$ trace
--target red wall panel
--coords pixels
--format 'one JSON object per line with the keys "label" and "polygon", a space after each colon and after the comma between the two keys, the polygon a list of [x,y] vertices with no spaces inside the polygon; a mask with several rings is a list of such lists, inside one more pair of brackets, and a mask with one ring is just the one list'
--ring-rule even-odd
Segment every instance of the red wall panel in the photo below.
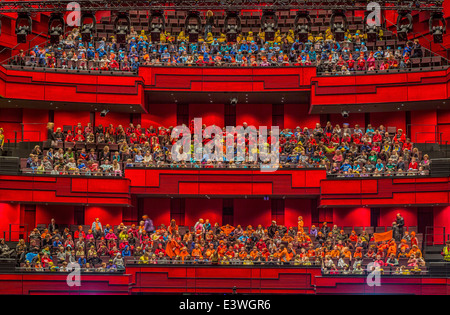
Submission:
{"label": "red wall panel", "polygon": [[370,226],[370,208],[366,207],[360,207],[356,208],[333,208],[333,224],[335,224],[339,227],[349,226],[353,227],[358,226]]}
{"label": "red wall panel", "polygon": [[197,221],[201,218],[204,220],[208,219],[213,227],[217,221],[222,226],[222,217],[223,199],[209,199],[203,198],[205,199],[185,199],[185,226],[194,226]]}
{"label": "red wall panel", "polygon": [[[15,203],[15,204],[3,202],[1,203],[0,204],[0,232],[7,231],[9,231],[10,225],[11,224],[19,224],[20,222],[20,205]],[[3,233],[1,233],[0,237],[2,238],[3,237]]]}
{"label": "red wall panel", "polygon": [[130,122],[130,114],[128,113],[114,112],[110,112],[104,117],[100,117],[100,112],[96,112],[95,115],[95,125],[97,126],[101,124],[104,127],[110,126],[108,125],[112,123],[115,128],[119,125],[121,125],[126,129]]}
{"label": "red wall panel", "polygon": [[142,127],[148,128],[150,125],[156,128],[160,126],[168,127],[177,125],[177,107],[174,103],[172,104],[149,104],[148,114],[141,114],[141,123]]}
{"label": "red wall panel", "polygon": [[[153,221],[155,227],[159,226],[162,224],[168,226],[170,222],[170,218],[171,200],[170,198],[145,198],[143,201],[143,214],[147,214]],[[143,218],[137,218],[140,220]]]}
{"label": "red wall panel", "polygon": [[370,122],[374,128],[378,128],[380,125],[384,125],[386,128],[389,127],[395,127],[398,129],[403,129],[404,132],[406,132],[406,117],[405,112],[401,111],[403,112],[374,112],[370,113]]}
{"label": "red wall panel", "polygon": [[244,227],[248,225],[256,226],[260,224],[266,227],[271,224],[271,200],[266,201],[262,199],[257,199],[253,198],[251,199],[234,199],[234,222],[235,226],[239,224]]}
{"label": "red wall panel", "polygon": [[379,226],[391,226],[393,221],[395,221],[397,213],[400,213],[403,217],[405,222],[405,226],[417,226],[417,207],[396,207],[394,208],[381,208],[379,222]]}
{"label": "red wall panel", "polygon": [[115,225],[119,225],[122,221],[122,207],[106,207],[90,206],[85,207],[85,225],[91,225],[97,217],[104,227],[107,223],[112,226]]}
{"label": "red wall panel", "polygon": [[421,143],[430,142],[435,142],[435,127],[437,123],[437,114],[435,110],[429,110],[427,111],[415,111],[411,112],[411,129],[409,133],[412,142],[417,142]]}
{"label": "red wall panel", "polygon": [[333,126],[337,124],[338,124],[342,127],[343,123],[347,123],[349,124],[351,128],[353,128],[355,124],[359,124],[361,127],[365,127],[365,117],[364,113],[358,113],[352,112],[350,111],[349,117],[345,118],[339,113],[340,114],[330,114],[330,122],[331,122]]}
{"label": "red wall panel", "polygon": [[195,118],[202,118],[202,124],[206,124],[206,126],[216,125],[223,129],[224,125],[224,108],[225,108],[224,104],[189,104],[189,119],[190,121]]}
{"label": "red wall panel", "polygon": [[295,129],[299,125],[302,129],[305,127],[314,128],[316,123],[320,122],[320,115],[316,114],[309,114],[309,104],[284,104],[284,124],[285,128]]}
{"label": "red wall panel", "polygon": [[261,126],[267,126],[269,129],[272,125],[272,104],[238,104],[236,107],[236,125],[242,125],[245,121],[249,126],[253,125],[257,130]]}
{"label": "red wall panel", "polygon": [[48,112],[47,110],[29,109],[24,109],[23,112],[24,134],[24,139],[28,139],[30,141],[44,141],[47,137],[46,126],[49,120]]}
{"label": "red wall panel", "polygon": [[74,126],[78,124],[78,122],[80,122],[84,128],[88,124],[86,123],[90,122],[90,113],[87,111],[61,111],[55,110],[54,115],[55,131],[59,126],[62,130],[65,125],[70,126]]}
{"label": "red wall panel", "polygon": [[285,225],[294,227],[298,226],[298,217],[301,216],[303,217],[304,224],[307,228],[311,226],[311,199],[285,199]]}
{"label": "red wall panel", "polygon": [[38,204],[36,207],[36,224],[49,224],[51,219],[54,218],[57,224],[65,225],[69,225],[74,224],[74,206],[66,205],[62,206],[56,205],[47,205]]}

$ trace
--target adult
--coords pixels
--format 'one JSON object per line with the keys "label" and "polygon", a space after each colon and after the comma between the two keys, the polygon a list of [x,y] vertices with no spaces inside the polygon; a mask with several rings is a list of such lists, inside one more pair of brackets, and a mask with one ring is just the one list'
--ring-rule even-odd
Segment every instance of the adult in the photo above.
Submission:
{"label": "adult", "polygon": [[93,233],[95,239],[98,239],[102,237],[103,233],[103,228],[101,223],[99,219],[100,218],[96,218],[92,224],[91,229]]}
{"label": "adult", "polygon": [[147,216],[149,215],[144,215],[143,217],[144,223],[144,227],[145,231],[149,234],[154,232],[155,230],[153,223],[153,221]]}
{"label": "adult", "polygon": [[54,230],[58,230],[58,226],[55,222],[55,220],[56,219],[52,218],[50,224],[48,225],[48,229],[49,233],[53,234],[56,231]]}
{"label": "adult", "polygon": [[399,212],[398,214],[397,212],[396,221],[399,231],[400,234],[403,235],[404,219]]}

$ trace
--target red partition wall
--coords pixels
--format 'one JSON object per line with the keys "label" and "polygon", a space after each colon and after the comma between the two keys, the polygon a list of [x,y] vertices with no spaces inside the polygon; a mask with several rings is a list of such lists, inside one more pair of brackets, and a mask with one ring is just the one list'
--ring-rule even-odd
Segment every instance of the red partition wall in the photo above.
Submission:
{"label": "red partition wall", "polygon": [[257,130],[261,126],[265,126],[269,129],[272,125],[272,104],[237,104],[236,107],[236,125],[242,125],[245,121],[250,126],[254,126]]}
{"label": "red partition wall", "polygon": [[57,224],[66,225],[70,225],[75,224],[74,219],[74,210],[75,206],[69,205],[54,205],[36,204],[36,224],[44,224],[48,225],[53,217]]}
{"label": "red partition wall", "polygon": [[0,178],[0,201],[11,201],[16,202],[39,203],[76,204],[87,205],[104,205],[125,206],[130,204],[130,200],[129,181],[123,178],[105,177],[71,177],[31,176],[12,176],[2,175]]}
{"label": "red partition wall", "polygon": [[392,104],[392,111],[394,111],[399,107],[399,103],[412,102],[419,102],[442,101],[448,99],[448,87],[450,79],[450,73],[448,69],[447,70],[408,72],[399,73],[341,76],[338,78],[330,76],[315,77],[311,79],[311,100],[312,112],[316,113],[328,106],[339,105],[389,104]]}
{"label": "red partition wall", "polygon": [[[142,215],[148,215],[152,220],[155,226],[159,226],[164,223],[167,226],[171,219],[171,198],[142,198]],[[177,224],[183,225],[178,218],[176,218]],[[140,216],[137,220],[143,220]]]}
{"label": "red partition wall", "polygon": [[262,172],[258,170],[228,170],[214,169],[208,170],[204,169],[200,170],[190,169],[126,169],[125,176],[131,180],[131,193],[143,195],[164,195],[171,194],[193,196],[203,196],[208,195],[225,196],[259,196],[274,195],[283,196],[285,195],[310,197],[319,195],[320,181],[326,178],[325,171],[321,169],[309,170],[298,169],[294,170],[284,170],[280,169],[275,172]]}
{"label": "red partition wall", "polygon": [[316,284],[316,294],[388,294],[426,295],[448,295],[450,292],[450,279],[442,278],[429,278],[400,276],[392,277],[380,277],[380,286],[371,286],[367,285],[367,276],[355,277],[348,277],[344,276],[340,277],[322,276],[318,276],[315,278]]}
{"label": "red partition wall", "polygon": [[118,295],[129,295],[130,276],[126,274],[98,274],[94,275],[82,274],[80,286],[68,286],[67,281],[67,275],[63,274],[59,275],[54,273],[25,273],[23,274],[0,274],[0,294],[5,295],[97,295],[101,294]]}
{"label": "red partition wall", "polygon": [[272,219],[271,204],[271,200],[257,199],[234,199],[234,222],[235,226],[239,224],[243,227],[245,227],[249,225],[256,226],[260,224],[263,226],[268,226]]}
{"label": "red partition wall", "polygon": [[180,266],[141,266],[137,265],[133,266],[129,265],[126,270],[131,276],[134,283],[130,293],[231,293],[235,285],[239,294],[249,293],[308,294],[314,294],[314,280],[315,276],[320,274],[320,268],[293,268],[247,267],[243,266],[237,267],[203,266],[190,267]]}
{"label": "red partition wall", "polygon": [[395,177],[377,179],[373,178],[369,179],[354,179],[350,180],[328,179],[321,182],[321,191],[320,204],[322,207],[339,206],[400,206],[406,206],[417,205],[428,206],[449,203],[449,195],[450,189],[448,177],[433,177],[413,178],[405,177],[401,178]]}
{"label": "red partition wall", "polygon": [[141,66],[139,69],[139,75],[145,82],[145,89],[148,91],[165,91],[230,92],[241,92],[280,91],[292,91],[309,90],[311,77],[316,75],[316,67],[285,67],[281,72],[279,68],[257,68],[253,67],[229,68],[207,67],[151,67]]}
{"label": "red partition wall", "polygon": [[[407,132],[406,127],[406,113],[402,111],[400,112],[371,112],[370,115],[370,122],[373,127],[377,127],[383,124],[386,128],[391,127],[395,127],[398,129],[403,129],[404,132]],[[412,135],[407,135],[410,136]]]}
{"label": "red partition wall", "polygon": [[[0,202],[0,232],[7,231],[11,230],[10,229],[10,224],[20,224],[21,220],[21,208],[20,204],[16,203],[12,203],[2,200],[2,202]],[[0,235],[0,239],[4,237],[4,235]]]}
{"label": "red partition wall", "polygon": [[[379,226],[392,226],[392,224],[396,219],[397,213],[400,213],[403,217],[405,221],[405,226],[417,226],[418,222],[418,209],[415,207],[384,207],[380,209]],[[440,226],[439,222],[435,223]]]}
{"label": "red partition wall", "polygon": [[315,128],[316,123],[320,122],[320,114],[309,114],[309,104],[284,104],[284,124],[285,128],[295,129],[299,125],[302,129],[305,127],[311,128]]}
{"label": "red partition wall", "polygon": [[55,101],[73,103],[81,103],[117,105],[143,105],[144,93],[141,79],[136,76],[98,75],[58,72],[22,71],[6,69],[0,66],[0,94],[2,97],[22,100],[45,101]]}
{"label": "red partition wall", "polygon": [[222,219],[223,199],[220,198],[216,199],[189,199],[189,198],[185,200],[185,215],[184,226],[194,226],[197,221],[201,218],[204,220],[208,219],[213,227],[216,222],[222,225]]}
{"label": "red partition wall", "polygon": [[429,143],[435,143],[440,139],[436,139],[437,114],[436,110],[427,110],[425,111],[411,111],[411,126],[408,132],[412,142]]}
{"label": "red partition wall", "polygon": [[303,217],[304,225],[310,227],[312,223],[311,212],[313,207],[311,199],[285,199],[284,204],[285,202],[285,212],[284,216],[285,220],[284,224],[287,226],[294,226],[292,227],[298,226],[298,217],[301,216]]}
{"label": "red partition wall", "polygon": [[101,222],[105,225],[108,224],[112,226],[122,224],[122,211],[123,211],[122,207],[116,207],[108,206],[110,207],[100,206],[85,206],[85,224],[91,226],[93,222],[94,222],[96,218],[100,218]]}
{"label": "red partition wall", "polygon": [[177,126],[177,106],[175,103],[169,104],[156,104],[150,103],[148,109],[148,114],[141,114],[141,125],[146,128],[152,126],[156,128],[160,126],[163,126],[167,128],[170,126]]}
{"label": "red partition wall", "polygon": [[333,223],[340,227],[346,226],[351,227],[371,226],[371,212],[370,208],[364,207],[355,207],[351,208],[333,208]]}
{"label": "red partition wall", "polygon": [[225,113],[224,115],[225,105],[223,104],[189,104],[189,121],[195,118],[202,118],[202,124],[206,124],[206,126],[210,126],[215,125],[220,127],[220,128],[224,127],[224,121]]}
{"label": "red partition wall", "polygon": [[[54,113],[54,117],[55,129],[59,127],[63,130],[64,125],[65,126],[75,126],[79,122],[85,127],[89,121],[90,123],[91,121],[90,116],[90,112],[86,111],[64,111],[55,110]],[[74,110],[77,108],[73,108]]]}

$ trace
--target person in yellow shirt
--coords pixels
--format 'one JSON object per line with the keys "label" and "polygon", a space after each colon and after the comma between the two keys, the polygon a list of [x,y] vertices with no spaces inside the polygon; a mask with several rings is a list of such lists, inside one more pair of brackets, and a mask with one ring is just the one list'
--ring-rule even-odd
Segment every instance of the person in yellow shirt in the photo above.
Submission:
{"label": "person in yellow shirt", "polygon": [[139,264],[149,264],[149,257],[148,252],[145,252],[139,259]]}

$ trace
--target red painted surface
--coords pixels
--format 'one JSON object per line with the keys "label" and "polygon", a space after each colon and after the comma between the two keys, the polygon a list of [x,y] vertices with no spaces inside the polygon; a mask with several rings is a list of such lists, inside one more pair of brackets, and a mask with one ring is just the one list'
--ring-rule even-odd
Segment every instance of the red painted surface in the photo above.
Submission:
{"label": "red painted surface", "polygon": [[239,224],[244,228],[249,225],[255,226],[259,224],[269,226],[272,219],[271,212],[271,202],[269,199],[268,201],[261,199],[234,199],[234,222],[235,226]]}
{"label": "red painted surface", "polygon": [[209,219],[211,224],[213,225],[217,222],[222,226],[222,215],[223,201],[221,198],[217,199],[189,199],[189,198],[185,200],[185,218],[184,225],[189,226],[194,226],[197,221],[201,218],[204,220]]}
{"label": "red painted surface", "polygon": [[[326,177],[325,171],[321,170],[279,170],[275,172],[262,172],[258,170],[251,171],[249,170],[198,170],[182,169],[178,170],[144,169],[126,169],[125,176],[131,180],[131,190],[132,194],[154,195],[168,194],[187,195],[222,195],[247,196],[251,195],[255,196],[276,195],[302,195],[307,196],[319,194],[320,181]],[[214,185],[210,185],[213,181]]]}
{"label": "red painted surface", "polygon": [[111,106],[118,104],[143,105],[143,89],[140,83],[140,78],[136,76],[122,76],[117,81],[117,76],[111,75],[95,75],[71,73],[55,72],[21,71],[11,70],[0,67],[0,95],[6,98],[28,100],[53,101],[76,103],[107,104]]}
{"label": "red painted surface", "polygon": [[108,224],[112,226],[122,224],[122,207],[111,207],[93,206],[89,206],[85,208],[85,224],[91,226],[96,218],[101,218],[101,221],[105,223],[102,224]]}
{"label": "red painted surface", "polygon": [[47,273],[43,274],[0,274],[0,294],[76,295],[105,294],[119,295],[142,293],[171,293],[175,294],[190,293],[194,294],[209,293],[219,293],[230,294],[235,285],[238,293],[269,294],[383,294],[446,295],[450,294],[450,279],[442,278],[425,278],[413,276],[385,276],[380,277],[381,285],[371,287],[367,285],[365,276],[358,277],[354,276],[342,277],[321,276],[319,268],[254,267],[206,266],[187,267],[183,266],[135,266],[128,266],[125,274],[109,274],[81,275],[81,287],[69,287],[66,282],[67,275],[51,274]]}
{"label": "red painted surface", "polygon": [[285,128],[295,129],[298,126],[302,128],[306,127],[311,128],[315,128],[315,124],[320,121],[320,115],[316,114],[308,114],[309,110],[309,104],[284,104],[284,124]]}
{"label": "red painted surface", "polygon": [[247,122],[248,126],[254,126],[258,131],[260,126],[265,126],[269,130],[272,125],[272,106],[269,104],[240,104],[236,108],[236,124],[241,125],[245,122]]}
{"label": "red painted surface", "polygon": [[450,292],[450,279],[442,278],[428,278],[400,276],[396,277],[380,277],[381,285],[369,287],[366,282],[366,277],[322,277],[320,276],[315,278],[316,282],[316,294],[400,294],[423,295],[448,295]]}
{"label": "red painted surface", "polygon": [[[39,203],[74,204],[105,205],[128,205],[130,200],[129,187],[129,181],[121,178],[67,177],[35,176],[12,176],[2,175],[0,178],[0,201],[11,201],[16,202]],[[105,187],[108,187],[108,192],[105,191]]]}
{"label": "red painted surface", "polygon": [[81,286],[68,287],[67,282],[67,275],[28,273],[30,274],[0,274],[0,294],[5,295],[83,295],[100,294],[125,295],[129,294],[129,284],[131,280],[129,275],[124,274],[106,275],[93,275],[83,274],[81,277]]}
{"label": "red painted surface", "polygon": [[394,205],[399,206],[424,205],[449,204],[449,178],[411,178],[405,177],[401,178],[361,179],[347,180],[329,179],[321,182],[321,189],[320,206],[328,206],[390,206]]}
{"label": "red painted surface", "polygon": [[[411,102],[437,100],[444,100],[449,97],[447,88],[450,78],[450,74],[449,70],[440,70],[438,71],[402,73],[379,74],[359,76],[349,76],[339,77],[339,81],[334,77],[314,77],[311,81],[311,106],[343,104],[345,105],[368,104],[391,103]],[[423,93],[426,89],[427,93]]]}
{"label": "red painted surface", "polygon": [[141,125],[147,128],[147,127],[152,126],[156,128],[160,126],[168,127],[177,125],[177,106],[174,102],[173,104],[149,104],[148,114],[141,114]]}
{"label": "red painted surface", "polygon": [[128,266],[127,271],[131,276],[135,284],[130,291],[134,293],[140,292],[195,293],[231,293],[232,288],[236,285],[238,293],[270,293],[293,294],[313,294],[314,276],[320,274],[320,269],[316,268],[296,268],[242,267],[204,266],[190,267],[176,266],[165,267],[161,266],[157,267],[147,266],[143,267],[138,266]]}
{"label": "red painted surface", "polygon": [[228,92],[253,92],[283,90],[288,91],[292,91],[309,90],[310,80],[316,73],[315,67],[295,67],[283,68],[283,72],[275,68],[236,68],[182,67],[173,68],[171,67],[150,67],[142,66],[139,70],[139,74],[145,82],[145,89],[152,91],[201,91],[206,92],[210,91],[217,92],[221,91]]}
{"label": "red painted surface", "polygon": [[358,208],[333,208],[333,223],[340,227],[349,226],[347,227],[367,226],[371,226],[370,217],[370,208],[356,207]]}
{"label": "red painted surface", "polygon": [[224,104],[189,104],[189,121],[195,118],[202,118],[202,124],[209,126],[215,125],[220,127],[220,128],[224,127]]}

